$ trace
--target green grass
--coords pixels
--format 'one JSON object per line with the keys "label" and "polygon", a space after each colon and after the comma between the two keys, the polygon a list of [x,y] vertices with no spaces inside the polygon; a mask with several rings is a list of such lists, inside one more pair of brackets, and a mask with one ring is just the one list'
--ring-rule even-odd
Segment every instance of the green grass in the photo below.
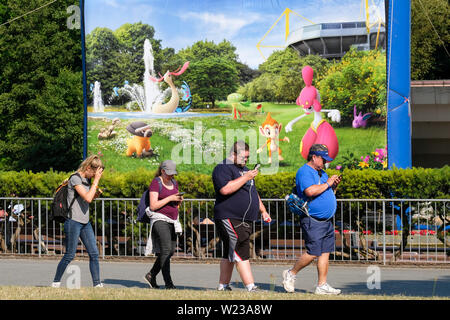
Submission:
{"label": "green grass", "polygon": [[[132,137],[126,130],[126,126],[135,120],[122,120],[121,124],[117,127],[118,137],[110,141],[98,141],[97,136],[100,128],[109,126],[111,121],[88,119],[88,150],[92,153],[102,152],[107,167],[123,172],[131,171],[143,166],[150,169],[156,169],[160,161],[171,158],[173,148],[177,146],[180,142],[169,140],[171,126],[193,130],[195,138],[202,138],[203,144],[201,154],[210,156],[210,164],[205,164],[204,157],[200,164],[196,163],[194,156],[194,148],[191,148],[191,156],[178,165],[178,170],[210,174],[214,167],[216,162],[212,160],[214,155],[218,156],[214,159],[220,162],[227,154],[226,144],[227,130],[242,130],[238,138],[244,138],[245,133],[253,131],[254,136],[257,137],[257,145],[251,154],[250,163],[262,162],[264,168],[265,163],[261,158],[261,154],[256,156],[255,149],[264,145],[266,140],[259,132],[259,126],[266,120],[267,112],[271,112],[271,116],[285,127],[289,121],[304,113],[298,106],[291,104],[283,104],[263,103],[264,115],[256,110],[257,103],[253,103],[248,107],[240,107],[243,117],[239,120],[233,120],[231,116],[161,119],[139,119],[151,125],[154,131],[151,141],[152,148],[159,154],[159,158],[154,157],[143,159],[132,157],[126,157],[125,152],[127,148],[126,140]],[[333,124],[339,143],[339,153],[337,157],[331,164],[333,168],[342,162],[344,156],[352,151],[358,159],[368,154],[378,148],[383,148],[386,144],[386,133],[384,127],[374,126],[367,128],[354,129],[350,127],[339,127]],[[300,141],[313,120],[313,115],[308,115],[295,124],[292,132],[286,133],[283,128],[279,138],[289,137],[291,143],[279,142],[285,160],[280,163],[279,172],[294,172],[306,162],[300,155],[299,150]],[[209,144],[205,138],[205,132],[213,133],[210,129],[222,136],[224,147],[215,154],[211,154]],[[263,152],[263,159],[267,159],[267,147]],[[231,113],[231,109],[221,107],[220,109]]]}
{"label": "green grass", "polygon": [[236,290],[232,292],[219,292],[215,290],[162,290],[135,288],[84,288],[76,289],[40,287],[1,286],[0,289],[0,300],[449,300],[450,298],[446,297],[427,297],[395,295],[364,295],[356,294],[333,296],[320,296],[309,293],[284,293],[269,291],[254,293],[249,293],[243,290]]}

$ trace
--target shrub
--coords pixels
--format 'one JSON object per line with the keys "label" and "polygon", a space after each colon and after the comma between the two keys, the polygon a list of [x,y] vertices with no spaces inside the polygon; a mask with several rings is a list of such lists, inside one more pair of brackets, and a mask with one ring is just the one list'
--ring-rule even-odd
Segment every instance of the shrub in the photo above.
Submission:
{"label": "shrub", "polygon": [[[410,169],[377,170],[373,169],[358,170],[346,169],[342,171],[343,179],[337,190],[336,198],[347,199],[366,199],[401,198],[421,199],[450,198],[450,167],[446,166],[439,169],[414,168]],[[51,171],[35,173],[24,171],[16,172],[12,171],[0,172],[0,197],[7,197],[14,195],[20,197],[52,197],[55,189],[70,173]],[[103,197],[108,198],[139,198],[154,176],[155,172],[142,168],[133,171],[122,173],[106,170],[100,183],[100,187],[104,190]],[[295,172],[291,173],[280,173],[272,175],[260,175],[256,177],[256,185],[261,198],[284,199],[285,195],[290,193],[295,182]],[[215,193],[210,175],[185,172],[179,174],[176,178],[182,191],[186,192],[185,198],[204,199],[215,199]],[[338,174],[339,170],[327,169],[327,175]]]}
{"label": "shrub", "polygon": [[324,79],[319,82],[318,88],[321,94],[321,103],[324,109],[336,109],[340,110],[342,123],[349,124],[353,121],[353,110],[354,106],[363,113],[371,112],[386,117],[386,60],[385,53],[379,50],[362,51],[358,51],[351,49],[341,60],[330,67]]}

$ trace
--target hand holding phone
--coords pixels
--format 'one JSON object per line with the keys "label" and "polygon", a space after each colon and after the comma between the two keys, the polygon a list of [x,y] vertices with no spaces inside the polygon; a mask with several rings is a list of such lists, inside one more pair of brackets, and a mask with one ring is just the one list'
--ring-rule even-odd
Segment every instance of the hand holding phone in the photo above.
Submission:
{"label": "hand holding phone", "polygon": [[96,190],[96,194],[95,192],[94,198],[96,198],[100,197],[103,192],[102,189],[99,188]]}
{"label": "hand holding phone", "polygon": [[260,164],[258,162],[254,167],[253,171],[254,170],[258,170],[260,168]]}
{"label": "hand holding phone", "polygon": [[179,192],[177,195],[181,196],[185,194],[185,192]]}
{"label": "hand holding phone", "polygon": [[338,178],[334,180],[332,187],[335,188],[336,188],[338,184],[342,181],[342,175],[338,175],[337,177]]}

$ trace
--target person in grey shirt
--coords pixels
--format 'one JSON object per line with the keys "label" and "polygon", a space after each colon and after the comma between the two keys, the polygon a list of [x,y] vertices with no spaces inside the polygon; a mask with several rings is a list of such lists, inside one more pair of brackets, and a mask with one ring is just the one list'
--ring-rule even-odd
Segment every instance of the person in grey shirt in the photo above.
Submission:
{"label": "person in grey shirt", "polygon": [[[79,237],[85,246],[89,256],[89,265],[94,287],[104,287],[100,280],[99,263],[99,254],[93,229],[89,220],[89,205],[94,199],[100,195],[98,185],[102,175],[104,167],[98,155],[94,155],[85,159],[81,164],[76,173],[71,176],[69,180],[67,201],[69,206],[73,199],[76,198],[71,208],[71,218],[66,220],[64,224],[65,242],[66,251],[58,265],[52,285],[54,287],[59,288],[61,284],[61,279],[69,263],[74,259]],[[93,183],[89,183],[93,177]]]}

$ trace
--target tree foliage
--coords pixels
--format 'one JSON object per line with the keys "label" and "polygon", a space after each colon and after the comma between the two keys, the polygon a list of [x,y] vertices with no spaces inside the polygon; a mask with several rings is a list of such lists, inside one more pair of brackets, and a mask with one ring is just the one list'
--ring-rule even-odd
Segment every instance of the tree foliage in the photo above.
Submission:
{"label": "tree foliage", "polygon": [[[52,167],[57,170],[73,170],[82,158],[83,114],[80,29],[67,29],[67,8],[75,2],[66,0],[56,2],[38,11],[0,27],[0,114],[0,169],[31,170],[35,171],[46,170]],[[1,2],[0,19],[10,19],[20,16],[44,4],[45,1],[31,0],[7,0]]]}
{"label": "tree foliage", "polygon": [[[108,101],[111,97],[114,87],[119,87],[123,86],[125,81],[131,83],[142,83],[145,67],[143,59],[144,53],[144,42],[148,38],[152,47],[154,58],[154,69],[155,73],[164,72],[162,66],[173,53],[171,50],[162,50],[160,40],[154,38],[155,31],[153,26],[139,22],[134,24],[126,23],[114,31],[107,28],[102,28],[98,27],[86,36],[86,52],[87,74],[87,81],[89,85],[97,81],[101,82],[102,96],[103,100],[111,103],[118,102],[114,100]],[[90,94],[89,98],[90,102],[92,98]]]}
{"label": "tree foliage", "polygon": [[386,115],[386,60],[385,53],[379,50],[363,51],[358,51],[351,49],[342,59],[331,66],[323,79],[319,82],[317,87],[321,95],[321,104],[328,109],[337,109],[341,111],[341,123],[350,124],[353,119],[353,111],[355,104],[358,111],[375,113],[377,109],[380,109],[381,114]]}
{"label": "tree foliage", "polygon": [[450,79],[450,45],[450,6],[448,0],[411,0],[411,79],[416,80],[425,80]]}
{"label": "tree foliage", "polygon": [[191,46],[181,50],[176,54],[183,60],[188,61],[196,61],[208,58],[221,58],[229,61],[235,64],[238,57],[236,53],[236,47],[234,47],[230,41],[224,40],[216,45],[213,41],[203,40],[196,42]]}
{"label": "tree foliage", "polygon": [[208,57],[203,59],[192,62],[184,77],[191,87],[192,92],[194,92],[201,98],[203,102],[211,102],[213,109],[215,106],[215,101],[226,99],[227,95],[235,91],[238,85],[238,72],[235,66],[227,60],[223,58],[212,57]]}
{"label": "tree foliage", "polygon": [[253,77],[252,73],[246,65],[239,62],[235,47],[229,41],[225,40],[217,44],[212,41],[205,40],[196,42],[191,46],[181,50],[173,57],[172,68],[186,61],[190,61],[189,69],[182,77],[189,83],[192,92],[200,97],[203,103],[210,103],[214,108],[216,100],[226,99],[227,95],[233,92],[237,89],[239,82],[246,78]]}
{"label": "tree foliage", "polygon": [[8,21],[10,17],[9,16],[9,10],[7,4],[7,0],[0,0],[0,23],[4,23]]}
{"label": "tree foliage", "polygon": [[294,102],[304,85],[301,75],[301,71],[304,66],[308,65],[312,66],[315,71],[314,83],[322,79],[329,64],[327,60],[318,56],[312,55],[300,57],[294,49],[289,47],[284,50],[279,50],[272,53],[268,60],[261,64],[259,68],[261,75],[239,89],[239,93],[243,94],[246,98],[255,101],[290,102]]}

